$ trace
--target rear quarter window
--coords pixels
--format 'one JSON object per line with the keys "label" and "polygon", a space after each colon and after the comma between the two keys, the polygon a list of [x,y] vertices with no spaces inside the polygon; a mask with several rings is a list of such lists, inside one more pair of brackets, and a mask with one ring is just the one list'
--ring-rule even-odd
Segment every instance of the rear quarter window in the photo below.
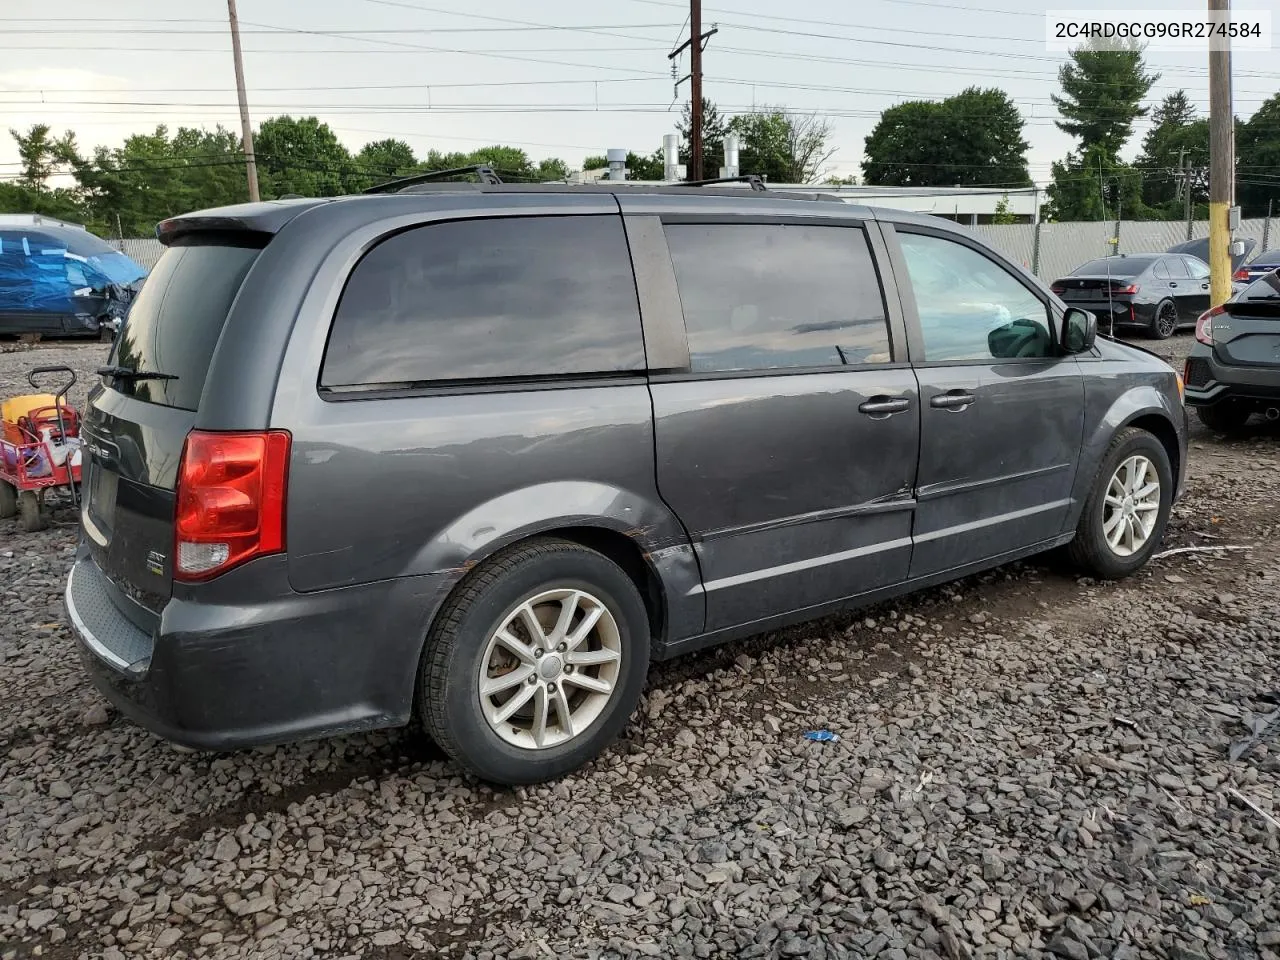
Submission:
{"label": "rear quarter window", "polygon": [[645,362],[636,288],[620,216],[564,216],[500,218],[446,222],[419,226],[381,241],[357,264],[346,284],[332,325],[320,380],[321,388],[377,387],[480,380],[586,376],[643,371]]}

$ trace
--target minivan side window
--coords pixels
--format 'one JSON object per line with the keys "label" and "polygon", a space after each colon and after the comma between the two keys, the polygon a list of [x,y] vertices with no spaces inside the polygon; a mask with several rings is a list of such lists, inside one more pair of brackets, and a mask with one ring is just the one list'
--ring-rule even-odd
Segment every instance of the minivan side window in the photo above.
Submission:
{"label": "minivan side window", "polygon": [[897,231],[915,297],[924,341],[924,361],[935,362],[1000,359],[1043,358],[1054,355],[1055,349],[1046,303],[993,259],[964,244],[938,236]]}
{"label": "minivan side window", "polygon": [[444,222],[416,227],[383,240],[358,263],[347,282],[333,322],[321,376],[322,388],[486,379],[587,375],[644,370],[645,361],[636,287],[620,216],[577,216],[515,217]]}
{"label": "minivan side window", "polygon": [[892,358],[883,294],[865,234],[861,227],[788,224],[669,223],[665,229],[683,309],[693,372],[715,372],[888,363]]}

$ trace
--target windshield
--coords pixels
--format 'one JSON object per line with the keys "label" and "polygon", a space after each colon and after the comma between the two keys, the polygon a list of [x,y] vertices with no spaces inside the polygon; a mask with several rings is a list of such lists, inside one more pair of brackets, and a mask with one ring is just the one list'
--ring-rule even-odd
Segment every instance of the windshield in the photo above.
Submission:
{"label": "windshield", "polygon": [[1076,269],[1072,275],[1080,276],[1089,275],[1109,275],[1119,277],[1135,276],[1146,270],[1153,262],[1153,258],[1102,258],[1085,263]]}
{"label": "windshield", "polygon": [[161,256],[133,303],[111,362],[137,372],[170,374],[175,380],[113,380],[114,388],[144,401],[190,410],[197,410],[210,362],[231,306],[245,276],[260,251],[251,247],[195,244],[169,247]]}

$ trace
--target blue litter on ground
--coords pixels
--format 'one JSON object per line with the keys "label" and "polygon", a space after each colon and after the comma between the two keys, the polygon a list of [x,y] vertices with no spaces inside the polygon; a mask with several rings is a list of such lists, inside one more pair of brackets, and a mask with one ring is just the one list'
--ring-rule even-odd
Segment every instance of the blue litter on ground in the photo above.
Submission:
{"label": "blue litter on ground", "polygon": [[804,734],[804,738],[811,741],[820,742],[838,742],[840,738],[836,733],[825,730],[819,731],[809,731]]}

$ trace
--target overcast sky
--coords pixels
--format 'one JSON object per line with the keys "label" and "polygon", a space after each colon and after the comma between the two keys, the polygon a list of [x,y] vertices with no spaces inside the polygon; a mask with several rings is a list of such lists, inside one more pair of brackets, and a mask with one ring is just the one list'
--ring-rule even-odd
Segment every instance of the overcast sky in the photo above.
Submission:
{"label": "overcast sky", "polygon": [[[354,151],[371,138],[401,137],[416,149],[463,150],[495,142],[523,147],[532,157],[559,156],[576,168],[584,156],[617,146],[649,154],[674,127],[689,87],[674,91],[667,54],[685,34],[687,4],[676,0],[570,0],[461,2],[448,0],[239,0],[247,83],[254,122],[277,113],[316,114]],[[1105,8],[1098,0],[810,0],[806,4],[705,0],[703,28],[719,27],[705,54],[706,95],[731,114],[769,103],[822,112],[833,122],[831,173],[858,173],[863,141],[884,108],[907,99],[943,97],[972,84],[1001,87],[1013,97],[1025,117],[1031,174],[1040,183],[1073,142],[1053,126],[1056,71],[1063,55],[1045,52],[1044,10]],[[75,131],[82,149],[120,143],[129,133],[149,131],[158,123],[239,127],[224,0],[62,0],[54,5],[4,3],[0,15],[0,108],[4,128],[40,122]],[[1236,112],[1245,118],[1280,87],[1280,56],[1275,50],[1234,55]],[[1162,74],[1152,98],[1183,88],[1202,109],[1207,109],[1206,54],[1148,52],[1148,65]],[[1124,7],[1203,11],[1204,4],[1167,0],[1124,0]],[[7,135],[0,146],[0,175],[13,175],[17,154]],[[1280,30],[1278,0],[1238,1],[1234,6],[1270,9]],[[1134,154],[1146,124],[1140,122],[1127,153]],[[57,20],[30,17],[56,8]]]}

